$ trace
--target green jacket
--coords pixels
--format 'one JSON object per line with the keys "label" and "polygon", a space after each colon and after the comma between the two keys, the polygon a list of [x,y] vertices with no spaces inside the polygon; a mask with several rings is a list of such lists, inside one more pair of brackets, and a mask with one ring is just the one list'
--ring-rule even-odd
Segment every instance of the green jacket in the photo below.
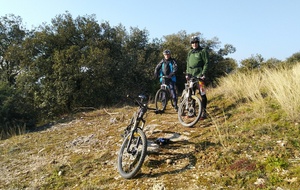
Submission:
{"label": "green jacket", "polygon": [[187,60],[187,64],[186,73],[199,78],[200,77],[203,75],[205,75],[207,70],[208,64],[208,52],[207,50],[200,47],[196,48],[198,49],[191,49],[188,53]]}

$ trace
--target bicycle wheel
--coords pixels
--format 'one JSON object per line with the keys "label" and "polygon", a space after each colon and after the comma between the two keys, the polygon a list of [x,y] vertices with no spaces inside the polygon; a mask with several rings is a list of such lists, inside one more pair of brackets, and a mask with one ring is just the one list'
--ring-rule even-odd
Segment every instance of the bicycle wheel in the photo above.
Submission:
{"label": "bicycle wheel", "polygon": [[145,135],[143,131],[139,128],[137,128],[137,130],[133,133],[128,134],[126,138],[124,140],[121,147],[118,155],[117,168],[119,172],[122,177],[127,179],[132,178],[136,175],[142,166],[143,163],[146,156],[147,148],[147,140]]}
{"label": "bicycle wheel", "polygon": [[167,90],[163,89],[159,89],[156,94],[155,97],[155,102],[156,110],[160,111],[164,111],[166,108],[168,100],[168,94]]}
{"label": "bicycle wheel", "polygon": [[199,120],[201,116],[202,110],[201,102],[199,98],[195,95],[190,96],[192,97],[188,97],[184,98],[182,102],[180,103],[178,111],[178,117],[179,121],[183,126],[187,127],[191,127],[196,124]]}

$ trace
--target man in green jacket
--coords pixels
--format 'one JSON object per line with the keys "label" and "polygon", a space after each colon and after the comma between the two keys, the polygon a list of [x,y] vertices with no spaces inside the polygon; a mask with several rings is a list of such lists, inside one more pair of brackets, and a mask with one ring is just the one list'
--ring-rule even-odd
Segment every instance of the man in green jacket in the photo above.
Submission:
{"label": "man in green jacket", "polygon": [[186,77],[187,81],[189,79],[189,75],[191,75],[194,77],[200,78],[199,87],[199,92],[201,96],[202,100],[202,105],[203,111],[201,117],[201,119],[205,119],[207,117],[206,114],[207,101],[206,92],[204,86],[205,75],[207,70],[208,64],[208,53],[207,49],[200,47],[199,42],[200,41],[198,36],[193,36],[190,41],[191,45],[191,49],[188,53],[187,60]]}

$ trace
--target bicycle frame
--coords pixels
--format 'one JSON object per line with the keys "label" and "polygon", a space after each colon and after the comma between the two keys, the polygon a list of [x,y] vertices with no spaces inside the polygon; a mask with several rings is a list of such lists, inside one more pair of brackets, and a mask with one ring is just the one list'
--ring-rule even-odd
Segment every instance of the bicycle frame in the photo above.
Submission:
{"label": "bicycle frame", "polygon": [[169,94],[168,94],[170,97],[170,92],[171,94],[169,85],[166,84],[166,79],[169,77],[165,76],[161,76],[162,80],[162,84],[160,85],[161,87],[161,89],[163,89],[167,90]]}
{"label": "bicycle frame", "polygon": [[190,76],[189,80],[185,84],[185,88],[181,96],[179,108],[178,113],[178,117],[179,121],[183,126],[190,127],[197,123],[200,118],[202,111],[201,99],[197,96],[196,97],[196,92],[197,88],[199,90],[199,79],[195,77]]}
{"label": "bicycle frame", "polygon": [[[143,118],[144,115],[147,111],[147,106],[145,103],[144,105],[140,102],[136,101],[139,105],[140,106],[138,111],[136,112],[135,113],[134,117],[135,119],[131,122],[135,122],[134,123],[133,127],[129,133],[130,134],[129,141],[131,143],[128,143],[127,148],[127,152],[129,153],[133,153],[130,149],[129,151],[133,137],[134,134],[138,127],[139,128],[140,128],[142,131],[146,122]],[[137,142],[136,145],[137,146],[140,142],[140,137],[139,137]],[[142,123],[141,127],[139,127],[140,122],[142,122]]]}
{"label": "bicycle frame", "polygon": [[199,91],[199,85],[198,87],[199,79],[195,77],[191,77],[185,84],[185,88],[183,92],[180,101],[181,99],[180,103],[185,97],[191,97],[191,96],[196,94],[197,88]]}
{"label": "bicycle frame", "polygon": [[133,100],[139,105],[138,109],[133,115],[131,119],[129,124],[125,130],[123,135],[123,141],[121,147],[119,151],[117,162],[117,168],[119,172],[122,177],[127,179],[132,178],[136,175],[141,168],[145,158],[147,154],[147,138],[143,130],[145,125],[144,116],[148,109],[154,109],[147,106],[148,101],[145,104],[146,97],[142,95],[139,95],[140,100],[133,98],[128,95],[127,97]]}
{"label": "bicycle frame", "polygon": [[187,84],[188,86],[188,92],[189,96],[194,95],[196,94],[196,90],[200,88],[198,88],[199,79],[195,77],[193,77],[189,79]]}

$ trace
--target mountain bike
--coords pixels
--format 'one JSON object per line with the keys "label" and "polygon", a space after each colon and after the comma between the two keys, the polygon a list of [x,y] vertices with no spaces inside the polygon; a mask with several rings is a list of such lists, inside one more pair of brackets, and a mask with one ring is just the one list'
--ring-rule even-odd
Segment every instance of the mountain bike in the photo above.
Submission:
{"label": "mountain bike", "polygon": [[164,112],[166,108],[167,104],[170,99],[171,103],[171,104],[174,108],[174,104],[169,85],[168,86],[166,80],[171,79],[167,76],[161,76],[162,80],[162,84],[160,85],[160,89],[156,92],[155,99],[155,106],[157,111]]}
{"label": "mountain bike", "polygon": [[189,76],[189,80],[185,84],[185,89],[184,89],[180,99],[180,102],[178,110],[178,117],[179,121],[183,126],[187,127],[191,127],[196,124],[199,120],[201,116],[202,112],[202,106],[200,98],[196,96],[196,90],[199,89],[198,84],[201,79],[195,77]]}
{"label": "mountain bike", "polygon": [[123,142],[119,151],[117,161],[117,167],[118,171],[122,177],[127,179],[132,178],[136,175],[141,168],[146,156],[147,152],[147,139],[145,134],[143,130],[145,125],[144,116],[148,109],[155,110],[154,108],[149,108],[147,104],[148,104],[147,99],[145,95],[139,95],[139,101],[137,98],[133,98],[127,95],[127,97],[133,100],[139,106],[137,111],[133,115],[128,126],[126,128],[123,135]]}

